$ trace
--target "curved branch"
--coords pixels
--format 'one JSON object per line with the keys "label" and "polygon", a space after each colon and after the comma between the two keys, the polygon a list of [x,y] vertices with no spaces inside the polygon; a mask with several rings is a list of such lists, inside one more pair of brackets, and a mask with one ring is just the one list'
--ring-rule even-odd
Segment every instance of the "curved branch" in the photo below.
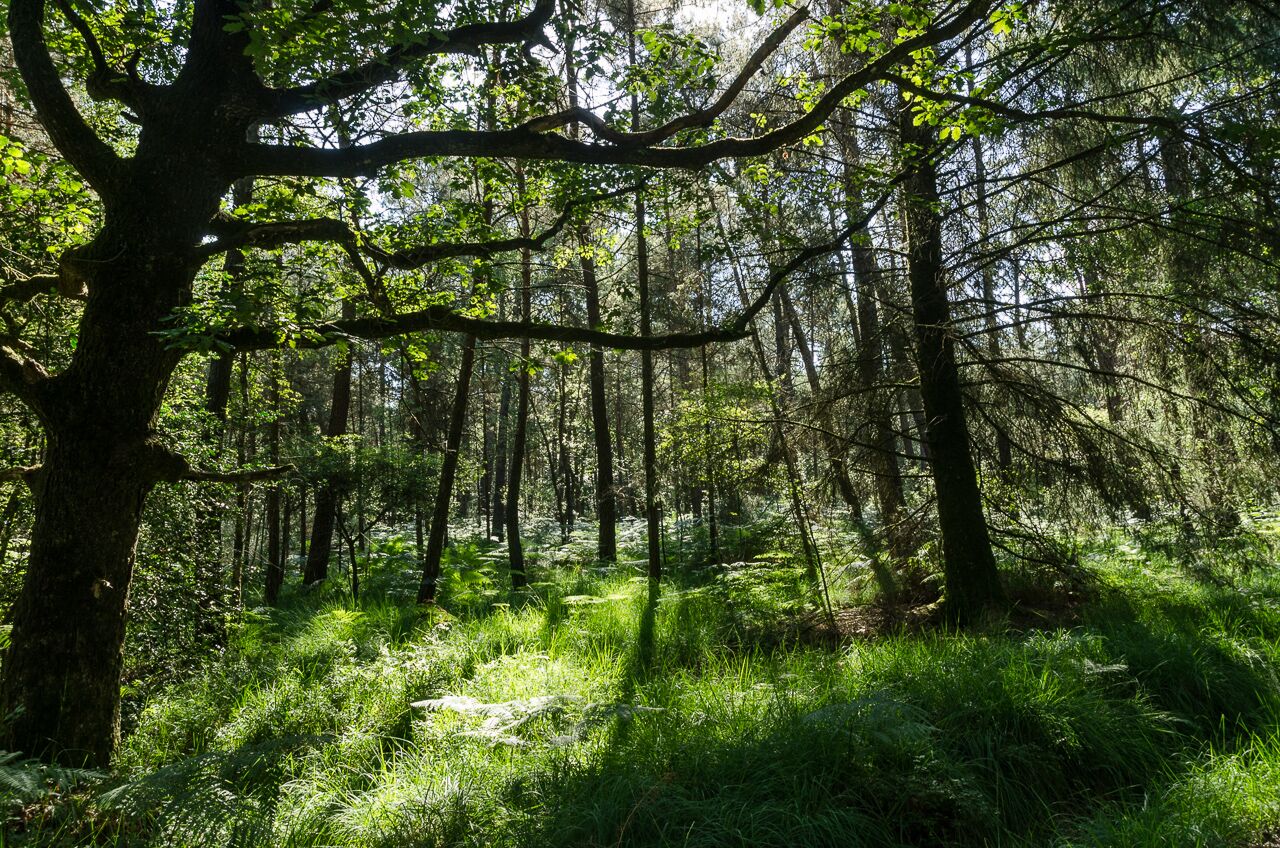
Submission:
{"label": "curved branch", "polygon": [[[696,332],[682,332],[651,336],[614,333],[586,328],[524,321],[496,321],[460,315],[444,304],[398,315],[352,318],[305,326],[296,334],[283,337],[276,327],[242,327],[216,335],[215,344],[237,350],[257,350],[283,348],[319,348],[349,339],[380,339],[416,332],[458,332],[486,340],[523,338],[570,343],[587,343],[606,348],[626,350],[658,350],[701,347],[713,343],[734,341],[748,336],[750,322],[768,303],[773,293],[790,275],[815,258],[841,249],[851,235],[863,229],[872,217],[881,210],[891,194],[890,189],[907,176],[905,171],[888,185],[877,202],[828,242],[798,251],[789,261],[772,272],[759,295],[732,320],[719,327]],[[567,220],[568,210],[560,217]]]}
{"label": "curved branch", "polygon": [[1030,112],[985,98],[953,92],[940,91],[918,84],[907,78],[893,73],[885,73],[882,78],[899,86],[902,90],[923,98],[982,108],[1000,117],[1017,122],[1024,122],[1048,119],[1081,119],[1101,123],[1155,126],[1177,130],[1184,127],[1188,121],[1153,115],[1139,116],[1111,114],[1072,106]]}
{"label": "curved branch", "polygon": [[11,341],[0,339],[0,391],[13,394],[43,418],[45,407],[46,394],[50,378],[44,366],[36,360],[27,356]]}
{"label": "curved branch", "polygon": [[344,243],[354,238],[353,233],[345,223],[336,219],[322,218],[287,221],[255,223],[220,215],[210,222],[209,232],[218,237],[216,241],[200,246],[195,255],[196,260],[202,262],[213,256],[231,250],[246,247],[269,249],[309,241],[331,241]]}
{"label": "curved branch", "polygon": [[234,484],[246,484],[257,482],[282,479],[292,473],[296,468],[292,465],[284,465],[255,469],[245,469],[226,472],[188,468],[181,476],[169,482],[180,480]]}
{"label": "curved branch", "polygon": [[561,213],[549,227],[537,235],[465,243],[439,243],[392,252],[384,251],[372,245],[365,245],[366,251],[377,260],[392,268],[399,270],[414,270],[432,262],[454,257],[467,256],[489,257],[500,253],[521,250],[537,251],[542,249],[550,239],[556,236],[581,208],[643,189],[641,184],[628,186],[606,193],[580,198],[567,203]]}
{"label": "curved branch", "polygon": [[[961,35],[969,26],[984,20],[992,0],[971,0],[945,23],[903,41],[835,84],[807,114],[763,135],[746,138],[728,138],[690,147],[662,147],[633,143],[583,143],[549,132],[534,132],[537,120],[516,129],[489,131],[425,131],[399,134],[366,144],[334,149],[288,147],[281,145],[247,144],[239,157],[240,175],[335,177],[352,177],[372,174],[387,165],[414,158],[433,157],[483,157],[565,161],[584,164],[625,165],[696,169],[720,159],[758,156],[796,142],[819,130],[831,113],[850,95],[873,82],[884,81],[891,70],[914,52]],[[599,119],[593,126],[607,126]]]}
{"label": "curved branch", "polygon": [[268,91],[269,109],[275,117],[284,117],[309,111],[397,80],[407,63],[433,55],[452,54],[477,54],[481,46],[517,43],[538,44],[551,48],[542,31],[554,12],[555,0],[536,0],[534,7],[528,15],[515,21],[463,25],[452,29],[428,33],[422,43],[392,47],[374,60],[309,84],[286,90]]}
{"label": "curved branch", "polygon": [[680,116],[655,129],[641,132],[619,131],[610,126],[594,113],[582,107],[573,107],[551,115],[535,118],[521,127],[534,132],[544,132],[576,123],[585,124],[600,138],[618,145],[653,145],[666,140],[682,130],[707,127],[730,107],[770,55],[774,53],[790,33],[809,17],[808,7],[802,7],[796,11],[757,48],[734,80],[713,104],[703,109]]}
{"label": "curved branch", "polygon": [[56,148],[100,194],[106,195],[114,188],[120,161],[110,146],[94,133],[75,106],[64,86],[48,50],[43,29],[45,5],[43,0],[11,0],[8,19],[14,59],[23,77],[41,122]]}
{"label": "curved branch", "polygon": [[216,343],[241,351],[283,348],[320,348],[350,339],[381,339],[417,332],[454,332],[472,335],[485,340],[524,338],[567,343],[588,343],[607,348],[631,350],[655,350],[699,347],[710,343],[735,340],[744,336],[742,331],[731,328],[720,328],[690,333],[674,333],[657,336],[635,336],[561,325],[514,321],[495,321],[460,315],[447,306],[441,305],[398,315],[342,319],[303,327],[300,333],[284,339],[275,327],[246,327],[228,331],[215,337]]}
{"label": "curved branch", "polygon": [[[552,225],[535,236],[487,240],[472,242],[442,242],[389,252],[372,244],[357,245],[355,234],[346,223],[332,218],[321,218],[290,221],[252,223],[221,215],[210,222],[209,229],[218,239],[199,248],[195,255],[202,262],[217,254],[242,247],[269,249],[309,241],[339,242],[346,248],[362,277],[371,275],[366,268],[361,268],[360,248],[377,261],[395,270],[413,270],[443,259],[466,256],[487,257],[500,253],[522,250],[540,250],[561,231],[580,208],[640,190],[643,184],[627,186],[610,192],[569,201]],[[0,288],[0,300],[4,300],[6,289]]]}

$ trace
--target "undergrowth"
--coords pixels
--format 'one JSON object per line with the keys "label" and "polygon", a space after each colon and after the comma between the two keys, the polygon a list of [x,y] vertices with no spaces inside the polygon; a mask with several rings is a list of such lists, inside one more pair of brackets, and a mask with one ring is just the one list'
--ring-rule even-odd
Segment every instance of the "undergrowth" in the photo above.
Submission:
{"label": "undergrowth", "polygon": [[980,632],[894,631],[832,647],[777,637],[814,612],[800,567],[785,557],[676,577],[651,604],[645,581],[631,569],[545,568],[531,591],[509,594],[485,546],[459,549],[441,608],[417,609],[405,595],[416,575],[393,539],[370,554],[361,602],[354,605],[337,587],[291,594],[280,608],[245,614],[220,660],[145,705],[111,775],[46,771],[10,757],[0,761],[0,787],[9,798],[3,844],[375,846],[770,845],[1244,846],[1280,822],[1280,581],[1270,569],[1242,568],[1210,581],[1188,569],[1167,546],[1117,536],[1082,553],[1094,586],[1069,621],[1038,628],[995,626]]}

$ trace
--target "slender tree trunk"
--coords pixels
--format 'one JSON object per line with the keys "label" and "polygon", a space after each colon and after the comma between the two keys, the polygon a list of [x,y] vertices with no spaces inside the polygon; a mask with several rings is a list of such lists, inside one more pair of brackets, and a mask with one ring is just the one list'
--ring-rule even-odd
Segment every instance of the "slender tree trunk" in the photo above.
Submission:
{"label": "slender tree trunk", "polygon": [[423,576],[418,595],[418,604],[434,602],[440,574],[454,484],[465,423],[477,342],[475,336],[467,336],[463,344],[446,445],[439,474],[439,481],[423,565]]}
{"label": "slender tree trunk", "polygon": [[[641,379],[643,438],[643,468],[645,483],[645,507],[647,534],[648,574],[651,594],[656,591],[663,572],[662,535],[658,499],[653,352],[644,349],[641,353]],[[645,231],[647,219],[643,191],[637,191],[634,204],[636,231],[636,260],[639,307],[640,336],[652,335],[652,311],[650,285],[648,245]],[[628,4],[631,24],[629,47],[629,60],[633,67],[636,63],[636,24],[634,0]],[[632,131],[638,131],[640,126],[639,98],[633,93],[630,100]]]}
{"label": "slender tree trunk", "polygon": [[[240,484],[237,489],[233,536],[231,587],[233,605],[238,608],[242,604],[245,566],[248,555],[250,518],[249,486]],[[243,353],[239,357],[239,383],[241,409],[247,409],[249,392],[249,356]],[[237,435],[237,467],[245,467],[250,457],[250,434],[247,427],[242,424]]]}
{"label": "slender tree trunk", "polygon": [[[284,577],[283,558],[280,536],[281,532],[281,483],[272,482],[266,492],[265,519],[267,526],[267,559],[264,592],[265,603],[274,605],[277,601]],[[268,450],[271,464],[277,467],[280,463],[280,414],[279,371],[278,354],[273,352],[269,360],[268,375],[268,400],[273,416],[268,426]]]}
{"label": "slender tree trunk", "polygon": [[[589,347],[589,384],[593,438],[596,460],[594,495],[596,514],[599,526],[598,539],[598,560],[612,564],[617,558],[616,526],[618,517],[614,477],[612,436],[609,423],[604,351],[600,345],[592,343]],[[580,265],[586,302],[587,325],[598,330],[602,324],[600,291],[595,261],[590,252],[592,245],[587,226],[578,227],[577,236],[580,247]],[[565,49],[565,66],[567,93],[571,108],[578,106],[578,84],[574,52],[574,43],[571,38]],[[579,133],[575,123],[570,132],[575,139]]]}
{"label": "slender tree trunk", "polygon": [[[907,513],[902,476],[897,457],[896,442],[891,421],[891,395],[880,387],[885,372],[884,363],[885,340],[879,314],[879,301],[884,283],[870,240],[870,230],[864,227],[850,238],[853,274],[857,297],[856,306],[850,301],[850,321],[857,330],[857,371],[862,390],[867,393],[867,409],[870,465],[875,478],[876,500],[890,555],[901,561],[912,549],[911,535],[903,525]],[[847,215],[854,220],[862,218],[865,212],[855,192],[851,165],[861,156],[855,128],[850,128],[844,136],[844,185]],[[905,368],[910,364],[905,353],[901,364]],[[904,444],[911,444],[904,433]]]}
{"label": "slender tree trunk", "polygon": [[810,390],[813,396],[823,443],[838,493],[853,514],[855,520],[859,522],[863,520],[862,504],[853,487],[844,458],[844,450],[839,437],[834,431],[834,424],[824,405],[821,380],[807,335],[791,298],[784,286],[778,290],[787,320],[790,324],[794,341],[801,356]]}
{"label": "slender tree trunk", "polygon": [[[994,246],[987,243],[991,236],[989,220],[987,174],[984,148],[980,135],[973,135],[970,142],[974,163],[975,188],[976,192],[975,205],[979,237],[984,252],[991,251]],[[993,362],[1000,358],[998,310],[995,294],[995,282],[993,262],[982,258],[981,272],[982,294],[985,308],[984,317],[987,340],[987,354]],[[1001,480],[1009,481],[1012,468],[1012,443],[1005,429],[999,426],[995,432],[997,447],[996,467]],[[966,66],[972,65],[971,48],[966,47]],[[973,81],[966,83],[971,95],[973,90]]]}
{"label": "slender tree trunk", "polygon": [[492,505],[491,509],[493,532],[499,542],[505,541],[506,521],[505,517],[508,483],[508,445],[509,439],[508,424],[511,396],[511,382],[504,363],[500,377],[501,385],[494,451],[494,461]]}
{"label": "slender tree trunk", "polygon": [[948,616],[962,624],[980,618],[986,611],[1003,608],[1006,602],[992,550],[969,439],[961,382],[954,349],[955,326],[951,316],[943,254],[936,167],[927,152],[934,142],[929,133],[913,125],[910,110],[901,111],[902,140],[922,150],[905,185],[910,287],[930,463],[937,497]]}
{"label": "slender tree trunk", "polygon": [[[304,585],[327,579],[329,562],[331,555],[337,505],[337,495],[333,481],[326,480],[321,483],[316,492],[311,539],[308,549],[303,578]],[[349,345],[333,377],[330,416],[325,435],[330,438],[346,435],[352,396],[352,378],[354,362],[354,349]],[[342,310],[343,318],[353,318],[355,314],[353,303],[344,300]]]}
{"label": "slender tree trunk", "polygon": [[[516,417],[512,436],[506,517],[508,547],[512,586],[519,589],[528,583],[522,542],[520,519],[520,498],[525,460],[530,404],[530,378],[531,340],[526,337],[521,339],[519,366],[517,377],[517,402]],[[526,249],[521,251],[521,282],[519,320],[527,322],[531,319],[532,264],[530,251]],[[527,237],[531,231],[527,207],[522,211],[520,224],[522,236]],[[517,171],[518,190],[522,197],[525,192],[525,180],[523,168]]]}
{"label": "slender tree trunk", "polygon": [[[613,563],[617,557],[616,525],[617,521],[616,493],[614,487],[612,437],[607,407],[607,388],[603,347],[593,344],[589,350],[589,383],[593,438],[596,459],[595,492],[596,513],[599,525],[598,554],[599,561]],[[584,253],[581,263],[586,298],[587,320],[591,328],[601,327],[601,316],[599,287],[594,260]],[[579,235],[585,250],[589,245],[584,227]]]}
{"label": "slender tree trunk", "polygon": [[560,481],[563,498],[563,508],[560,515],[561,537],[563,542],[567,542],[574,523],[575,504],[571,460],[567,433],[568,425],[568,365],[561,364],[559,368],[559,400],[556,426],[557,434],[557,477]]}

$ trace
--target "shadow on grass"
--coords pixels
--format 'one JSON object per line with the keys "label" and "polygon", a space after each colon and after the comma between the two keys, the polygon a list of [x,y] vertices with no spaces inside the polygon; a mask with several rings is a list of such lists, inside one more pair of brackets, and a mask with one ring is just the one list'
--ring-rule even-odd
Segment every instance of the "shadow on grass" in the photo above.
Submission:
{"label": "shadow on grass", "polygon": [[[696,712],[670,712],[650,722],[618,722],[598,759],[538,786],[542,815],[527,821],[516,842],[527,845],[982,846],[993,844],[1047,845],[1054,833],[1106,806],[1141,805],[1188,770],[1207,742],[1226,750],[1275,723],[1280,707],[1274,647],[1280,626],[1273,608],[1221,592],[1135,596],[1115,591],[1095,601],[1082,627],[1033,634],[895,637],[851,651],[862,668],[822,698],[786,697],[736,721],[733,709],[711,722]],[[663,681],[654,663],[654,621],[641,617],[635,652],[619,690],[632,698]],[[677,623],[680,602],[662,618]]]}

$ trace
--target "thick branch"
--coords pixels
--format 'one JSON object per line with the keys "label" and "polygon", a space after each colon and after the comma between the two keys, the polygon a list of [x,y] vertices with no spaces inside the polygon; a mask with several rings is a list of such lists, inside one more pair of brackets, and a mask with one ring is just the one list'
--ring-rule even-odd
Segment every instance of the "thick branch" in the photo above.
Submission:
{"label": "thick branch", "polygon": [[399,270],[413,270],[442,259],[465,256],[489,257],[501,253],[522,250],[538,251],[542,249],[548,241],[558,234],[580,208],[640,190],[642,185],[624,187],[604,194],[587,196],[567,203],[559,216],[549,227],[537,235],[474,242],[448,243],[444,242],[392,252],[383,251],[372,245],[365,246],[366,251],[377,260],[392,268]]}
{"label": "thick branch", "polygon": [[34,477],[42,470],[42,466],[37,464],[30,466],[22,466],[0,469],[0,481],[7,482],[13,482],[20,481],[30,485]]}
{"label": "thick branch", "polygon": [[189,469],[178,479],[191,481],[233,484],[246,484],[257,482],[282,479],[292,473],[296,469],[292,464],[256,469],[245,469],[227,472],[195,469]]}
{"label": "thick branch", "polygon": [[555,0],[538,0],[528,15],[515,21],[472,24],[427,34],[422,43],[392,47],[376,59],[359,66],[303,86],[270,92],[271,111],[278,117],[306,112],[397,80],[409,62],[434,55],[449,54],[476,54],[482,46],[515,43],[550,46],[542,32],[554,12]]}
{"label": "thick branch", "polygon": [[0,391],[11,393],[20,399],[39,415],[43,416],[45,396],[50,376],[43,365],[36,360],[25,355],[14,342],[0,339]]}
{"label": "thick branch", "polygon": [[748,138],[728,138],[690,147],[659,147],[629,143],[585,143],[524,127],[493,131],[428,131],[398,134],[371,143],[338,149],[321,149],[258,144],[247,144],[238,160],[242,175],[349,177],[371,174],[385,166],[405,160],[424,157],[485,157],[559,161],[604,165],[608,164],[697,169],[719,159],[757,156],[798,141],[819,130],[829,115],[850,95],[873,82],[882,81],[896,65],[907,60],[914,51],[952,39],[985,16],[991,0],[972,0],[945,23],[901,42],[834,85],[807,114],[766,134]]}
{"label": "thick branch", "polygon": [[294,471],[294,466],[288,465],[251,469],[240,469],[232,471],[208,470],[193,468],[188,459],[152,437],[143,444],[140,460],[147,468],[152,479],[159,482],[197,481],[248,485],[253,482],[280,479]]}
{"label": "thick branch", "polygon": [[367,339],[382,339],[415,332],[455,332],[472,335],[485,340],[516,338],[526,338],[567,343],[588,343],[607,348],[634,350],[653,350],[696,347],[715,342],[731,341],[744,336],[740,330],[720,328],[693,333],[677,333],[646,337],[593,330],[585,328],[532,322],[500,321],[468,317],[457,313],[447,306],[433,306],[422,310],[398,315],[344,319],[303,327],[300,333],[283,340],[276,328],[245,327],[221,333],[216,340],[237,350],[259,350],[286,347],[319,348],[352,338]]}
{"label": "thick branch", "polygon": [[59,275],[35,275],[23,280],[10,283],[0,288],[0,302],[13,303],[27,303],[39,295],[54,293],[59,290],[60,279]]}
{"label": "thick branch", "polygon": [[220,215],[210,223],[209,231],[217,237],[217,241],[201,246],[196,255],[198,260],[202,262],[210,257],[231,250],[246,247],[268,249],[309,241],[330,241],[344,243],[354,238],[350,229],[344,222],[330,218],[322,218],[293,221],[254,223]]}
{"label": "thick branch", "polygon": [[93,132],[75,106],[63,85],[59,73],[52,60],[45,41],[43,23],[45,6],[43,0],[11,0],[8,19],[14,59],[26,84],[40,120],[58,150],[100,194],[106,194],[114,183],[120,160],[107,144]]}

